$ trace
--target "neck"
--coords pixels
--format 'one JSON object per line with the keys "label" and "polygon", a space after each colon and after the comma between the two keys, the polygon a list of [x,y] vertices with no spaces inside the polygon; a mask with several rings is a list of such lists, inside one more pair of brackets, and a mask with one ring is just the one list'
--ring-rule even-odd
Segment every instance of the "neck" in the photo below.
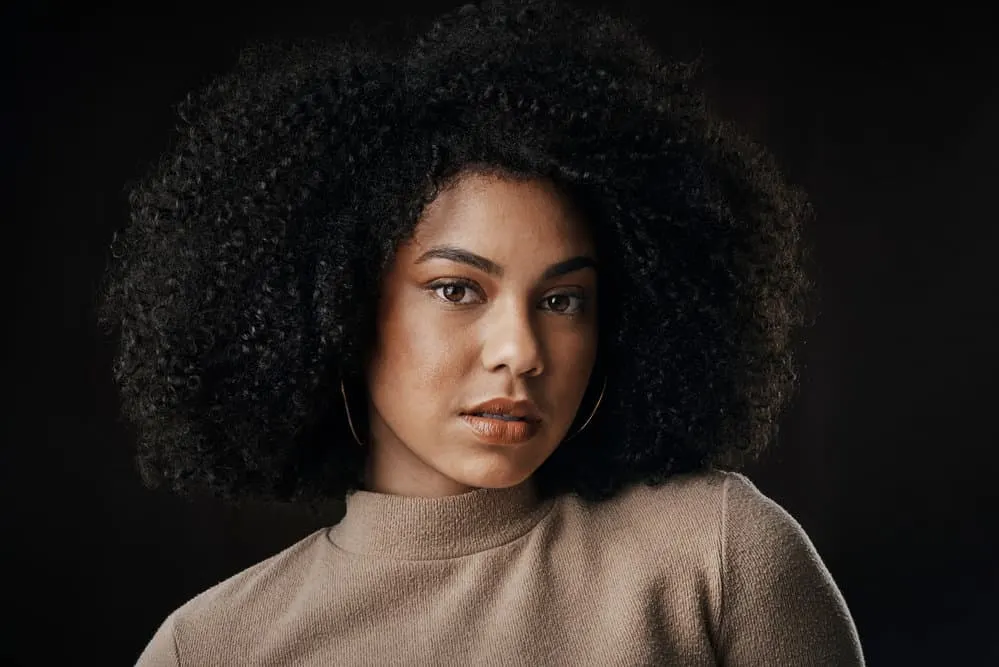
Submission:
{"label": "neck", "polygon": [[514,486],[494,489],[482,488],[460,494],[437,497],[407,496],[368,491],[358,491],[346,497],[346,512],[340,523],[331,529],[330,538],[337,546],[348,552],[389,558],[414,560],[453,558],[497,547],[507,543],[529,531],[552,506],[552,502],[539,502],[533,479],[529,478]]}

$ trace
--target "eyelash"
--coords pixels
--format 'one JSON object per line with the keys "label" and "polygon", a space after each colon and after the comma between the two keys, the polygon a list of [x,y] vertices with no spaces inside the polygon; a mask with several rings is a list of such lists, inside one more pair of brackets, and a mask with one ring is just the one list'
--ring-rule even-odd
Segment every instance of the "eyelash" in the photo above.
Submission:
{"label": "eyelash", "polygon": [[[482,291],[478,285],[471,281],[463,280],[449,280],[445,281],[437,281],[427,286],[427,289],[434,293],[437,298],[447,304],[454,306],[475,305],[455,302],[444,297],[438,293],[441,289],[449,287],[458,287],[470,290],[479,294],[481,299]],[[574,316],[584,312],[586,303],[586,298],[578,294],[563,293],[548,294],[542,300],[542,304],[554,297],[567,297],[571,299],[575,299],[577,305],[574,311],[570,310],[564,311],[548,310],[557,315]]]}

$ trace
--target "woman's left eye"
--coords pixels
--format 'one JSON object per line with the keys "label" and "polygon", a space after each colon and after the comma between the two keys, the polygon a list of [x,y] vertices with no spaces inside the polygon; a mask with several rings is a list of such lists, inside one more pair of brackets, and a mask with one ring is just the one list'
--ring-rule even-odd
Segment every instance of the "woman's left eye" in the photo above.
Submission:
{"label": "woman's left eye", "polygon": [[554,294],[544,298],[541,303],[546,309],[559,314],[575,314],[583,310],[584,298],[577,295],[567,294]]}

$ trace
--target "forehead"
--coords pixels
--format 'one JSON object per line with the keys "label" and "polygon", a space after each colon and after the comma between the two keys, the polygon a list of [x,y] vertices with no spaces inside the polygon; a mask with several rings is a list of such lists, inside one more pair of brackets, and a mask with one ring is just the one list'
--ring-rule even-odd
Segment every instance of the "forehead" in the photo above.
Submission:
{"label": "forehead", "polygon": [[427,247],[443,243],[501,249],[512,243],[522,249],[538,244],[565,252],[584,253],[592,250],[585,222],[553,184],[543,179],[523,180],[494,175],[469,174],[465,176],[440,193],[426,208],[414,232],[414,240],[417,245]]}

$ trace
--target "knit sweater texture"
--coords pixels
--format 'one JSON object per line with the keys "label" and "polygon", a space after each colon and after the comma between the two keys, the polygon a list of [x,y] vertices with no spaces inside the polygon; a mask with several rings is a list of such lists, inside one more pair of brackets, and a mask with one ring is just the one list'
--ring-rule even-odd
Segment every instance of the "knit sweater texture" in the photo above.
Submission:
{"label": "knit sweater texture", "polygon": [[417,498],[362,491],[347,495],[345,516],[336,525],[318,530],[285,550],[229,578],[183,604],[165,619],[137,661],[141,667],[189,665],[404,666],[646,666],[855,666],[864,664],[857,630],[839,590],[800,523],[741,474],[711,470],[676,476],[660,486],[634,485],[608,501],[593,503],[571,495],[540,501],[531,480],[507,489],[482,489],[442,498]]}

